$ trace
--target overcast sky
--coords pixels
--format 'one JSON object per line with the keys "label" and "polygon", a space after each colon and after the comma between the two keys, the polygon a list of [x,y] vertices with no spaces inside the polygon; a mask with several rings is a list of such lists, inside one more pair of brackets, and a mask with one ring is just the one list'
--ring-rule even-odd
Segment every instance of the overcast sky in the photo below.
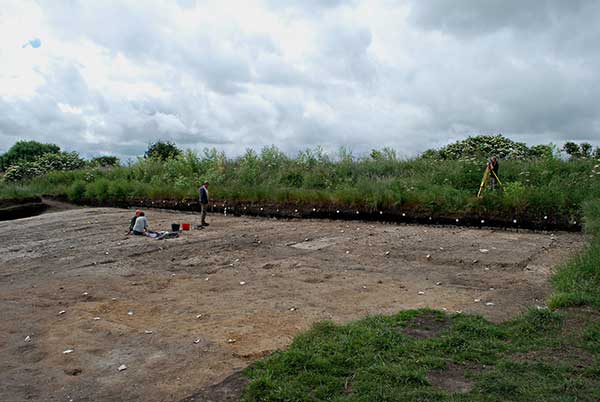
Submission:
{"label": "overcast sky", "polygon": [[183,148],[215,147],[235,156],[249,147],[257,149],[273,144],[289,153],[318,144],[331,151],[343,145],[358,154],[388,145],[406,156],[476,134],[502,134],[530,144],[575,140],[600,144],[600,1],[592,0],[289,0],[121,0],[0,0],[0,152],[22,138],[50,142],[85,155],[116,154],[124,157],[142,155],[150,142],[159,139],[174,141]]}

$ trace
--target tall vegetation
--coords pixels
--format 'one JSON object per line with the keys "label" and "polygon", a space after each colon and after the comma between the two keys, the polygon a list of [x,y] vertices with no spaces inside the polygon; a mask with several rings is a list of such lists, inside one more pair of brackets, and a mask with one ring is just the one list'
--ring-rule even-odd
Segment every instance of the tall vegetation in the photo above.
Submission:
{"label": "tall vegetation", "polygon": [[40,157],[46,154],[55,154],[60,152],[60,149],[57,145],[40,143],[35,141],[18,141],[4,154],[0,156],[0,171],[4,171],[12,165],[21,162],[31,162]]}
{"label": "tall vegetation", "polygon": [[[527,147],[498,136],[478,136],[429,152],[414,160],[400,160],[392,149],[372,150],[369,155],[357,156],[344,147],[335,155],[328,154],[320,147],[304,150],[292,157],[271,146],[258,151],[249,150],[239,157],[231,158],[214,149],[207,149],[200,153],[186,151],[142,158],[123,166],[114,161],[103,160],[85,164],[75,155],[66,163],[49,171],[41,169],[30,174],[33,165],[25,165],[30,169],[24,171],[20,166],[5,174],[0,189],[0,194],[14,194],[17,188],[28,193],[66,196],[76,202],[104,200],[124,201],[142,198],[183,200],[196,198],[196,190],[202,180],[211,181],[211,197],[228,201],[251,201],[320,205],[335,205],[375,210],[382,209],[416,208],[438,214],[499,214],[551,220],[556,214],[579,222],[583,201],[600,197],[600,162],[590,157],[574,157],[569,160],[555,156],[558,150],[551,146]],[[504,192],[487,191],[482,199],[475,197],[489,154],[504,156],[500,170],[500,177],[504,184]],[[52,165],[44,159],[44,166]]]}

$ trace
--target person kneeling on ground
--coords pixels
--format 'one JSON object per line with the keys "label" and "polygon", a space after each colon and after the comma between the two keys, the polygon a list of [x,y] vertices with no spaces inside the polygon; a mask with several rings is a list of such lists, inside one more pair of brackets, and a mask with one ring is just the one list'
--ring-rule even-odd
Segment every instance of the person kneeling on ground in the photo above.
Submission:
{"label": "person kneeling on ground", "polygon": [[127,233],[127,234],[131,234],[133,230],[136,220],[140,215],[141,212],[138,208],[135,212],[135,215],[131,218],[128,232]]}
{"label": "person kneeling on ground", "polygon": [[206,216],[209,199],[208,188],[209,184],[206,180],[199,189],[199,198],[201,210],[201,223],[200,227],[209,226],[209,225],[206,221]]}
{"label": "person kneeling on ground", "polygon": [[146,235],[147,230],[148,226],[148,222],[145,216],[144,212],[140,212],[139,215],[135,221],[134,227],[133,227],[132,231],[134,235],[142,235],[140,236]]}

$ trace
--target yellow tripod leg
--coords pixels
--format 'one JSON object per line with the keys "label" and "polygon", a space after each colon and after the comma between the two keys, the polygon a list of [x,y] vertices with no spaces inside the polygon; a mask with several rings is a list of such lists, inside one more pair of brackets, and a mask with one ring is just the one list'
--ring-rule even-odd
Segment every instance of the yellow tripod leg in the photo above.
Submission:
{"label": "yellow tripod leg", "polygon": [[484,173],[480,186],[477,196],[479,198],[481,198],[481,194],[489,178],[489,170],[487,167],[486,170]]}
{"label": "yellow tripod leg", "polygon": [[492,173],[496,179],[502,189],[504,190],[504,187],[502,183],[494,171],[492,171]]}

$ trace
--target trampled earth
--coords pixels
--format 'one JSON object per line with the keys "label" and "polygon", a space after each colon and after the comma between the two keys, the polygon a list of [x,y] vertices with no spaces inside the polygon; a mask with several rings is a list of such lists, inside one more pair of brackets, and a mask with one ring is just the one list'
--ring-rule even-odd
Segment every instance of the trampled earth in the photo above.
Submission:
{"label": "trampled earth", "polygon": [[[0,401],[178,401],[196,395],[229,377],[255,360],[289,344],[295,335],[321,320],[345,322],[373,314],[390,314],[405,309],[428,307],[479,314],[495,322],[506,320],[533,306],[543,304],[550,291],[549,276],[554,266],[579,251],[585,241],[582,235],[571,233],[538,233],[452,227],[410,226],[374,223],[313,220],[285,220],[209,215],[209,228],[184,232],[177,239],[159,240],[125,235],[131,210],[102,208],[78,208],[0,223]],[[151,210],[146,213],[152,230],[168,230],[173,222],[199,224],[199,214]]]}

